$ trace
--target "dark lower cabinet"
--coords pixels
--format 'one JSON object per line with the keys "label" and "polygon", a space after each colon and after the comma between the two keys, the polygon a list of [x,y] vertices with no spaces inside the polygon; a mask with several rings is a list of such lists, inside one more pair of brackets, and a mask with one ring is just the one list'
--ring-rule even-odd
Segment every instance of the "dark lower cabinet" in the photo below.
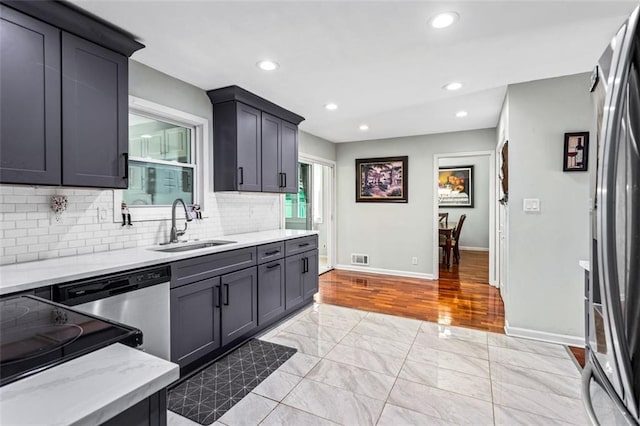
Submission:
{"label": "dark lower cabinet", "polygon": [[258,311],[257,307],[258,303],[257,292],[257,267],[252,267],[233,273],[221,277],[222,306],[221,317],[222,339],[222,347],[254,329],[258,327]]}
{"label": "dark lower cabinet", "polygon": [[63,171],[62,180],[63,185],[113,188],[128,188],[128,58],[83,39],[63,32],[62,37],[62,131],[64,136],[62,148]]}
{"label": "dark lower cabinet", "polygon": [[167,410],[166,406],[167,394],[166,389],[164,389],[145,399],[102,424],[104,426],[165,426],[167,423]]}
{"label": "dark lower cabinet", "polygon": [[303,287],[303,280],[304,262],[303,258],[304,254],[299,254],[285,258],[285,307],[287,311],[293,309],[302,304],[304,300]]}
{"label": "dark lower cabinet", "polygon": [[220,329],[220,277],[216,277],[171,289],[170,298],[171,324],[171,361],[178,363],[181,367],[188,364],[217,349],[221,346]]}
{"label": "dark lower cabinet", "polygon": [[264,264],[258,267],[258,325],[261,326],[285,313],[285,280],[284,278],[285,264],[284,258],[276,261]]}
{"label": "dark lower cabinet", "polygon": [[286,258],[285,279],[286,290],[285,291],[285,303],[287,311],[295,308],[311,298],[318,290],[318,250],[312,250],[295,255]]}
{"label": "dark lower cabinet", "polygon": [[318,250],[314,250],[302,254],[305,259],[305,272],[303,272],[303,292],[305,300],[313,297],[314,294],[318,292],[319,279],[318,276]]}
{"label": "dark lower cabinet", "polygon": [[60,119],[61,115],[60,62],[60,31],[56,28],[27,16],[0,4],[0,86],[1,90],[0,103],[0,115],[2,123],[0,127],[0,183],[57,185],[61,184],[61,163],[60,159],[61,141]]}

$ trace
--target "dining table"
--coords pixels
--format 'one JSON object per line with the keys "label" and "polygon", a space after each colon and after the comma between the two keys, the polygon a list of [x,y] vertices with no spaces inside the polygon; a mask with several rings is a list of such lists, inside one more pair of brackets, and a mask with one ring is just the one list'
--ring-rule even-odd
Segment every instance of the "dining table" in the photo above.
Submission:
{"label": "dining table", "polygon": [[439,222],[439,235],[445,237],[444,258],[444,262],[447,268],[451,268],[451,260],[452,240],[453,234],[456,228],[457,223],[452,222],[448,223],[444,222]]}

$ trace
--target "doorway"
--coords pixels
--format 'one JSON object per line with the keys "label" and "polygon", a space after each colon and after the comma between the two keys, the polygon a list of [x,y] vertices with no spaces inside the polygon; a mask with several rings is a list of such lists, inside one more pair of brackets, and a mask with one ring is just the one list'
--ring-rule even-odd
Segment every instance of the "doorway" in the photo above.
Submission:
{"label": "doorway", "polygon": [[[434,244],[433,275],[436,280],[442,275],[472,267],[472,263],[484,259],[485,265],[483,269],[484,282],[496,286],[495,259],[495,151],[476,151],[472,152],[438,154],[434,155],[434,197],[433,226]],[[452,234],[456,233],[455,226],[461,219],[465,215],[464,225],[458,240],[459,264],[455,264],[454,250],[452,250],[449,262],[450,266],[440,270],[443,259],[440,246],[440,234],[447,235],[442,229],[438,219],[446,217]],[[452,179],[441,183],[441,167],[443,176],[450,172]],[[449,194],[449,207],[441,206],[441,198],[445,199]],[[473,277],[475,271],[469,271]],[[468,260],[465,264],[465,256]]]}
{"label": "doorway", "polygon": [[298,163],[299,177],[298,194],[286,194],[284,202],[284,229],[303,230],[313,230],[318,232],[319,268],[320,275],[334,268],[335,262],[335,252],[334,199],[335,163],[320,159],[301,155]]}

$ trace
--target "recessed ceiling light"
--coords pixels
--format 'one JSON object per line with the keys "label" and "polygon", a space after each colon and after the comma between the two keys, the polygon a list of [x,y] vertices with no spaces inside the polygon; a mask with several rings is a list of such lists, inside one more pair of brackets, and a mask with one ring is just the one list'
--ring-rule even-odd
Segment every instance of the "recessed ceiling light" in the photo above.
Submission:
{"label": "recessed ceiling light", "polygon": [[369,130],[369,126],[367,124],[363,124],[359,126],[359,128],[361,131],[365,131]]}
{"label": "recessed ceiling light", "polygon": [[144,134],[140,136],[141,138],[146,139],[152,138],[152,136],[148,134]]}
{"label": "recessed ceiling light", "polygon": [[329,103],[325,105],[325,108],[328,110],[336,110],[338,108],[337,104],[333,103]]}
{"label": "recessed ceiling light", "polygon": [[462,83],[458,82],[451,82],[444,86],[445,89],[451,91],[459,90],[463,86]]}
{"label": "recessed ceiling light", "polygon": [[459,111],[456,113],[456,117],[463,118],[461,117],[466,117],[468,115],[467,111],[461,110],[463,111]]}
{"label": "recessed ceiling light", "polygon": [[431,19],[431,26],[437,29],[440,29],[448,27],[454,23],[458,20],[459,16],[456,12],[445,12],[437,15]]}
{"label": "recessed ceiling light", "polygon": [[278,68],[279,66],[277,63],[269,60],[265,60],[258,62],[257,65],[260,69],[267,71],[272,71]]}

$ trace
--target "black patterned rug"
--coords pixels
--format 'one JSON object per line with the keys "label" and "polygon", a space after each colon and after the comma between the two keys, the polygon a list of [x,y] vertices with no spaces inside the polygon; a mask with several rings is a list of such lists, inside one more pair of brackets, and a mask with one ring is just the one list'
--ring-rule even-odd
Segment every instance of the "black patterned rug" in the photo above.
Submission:
{"label": "black patterned rug", "polygon": [[203,425],[210,425],[223,415],[287,360],[296,353],[296,349],[256,339],[251,340],[219,360],[205,367],[183,382],[170,389],[168,393],[168,409]]}

